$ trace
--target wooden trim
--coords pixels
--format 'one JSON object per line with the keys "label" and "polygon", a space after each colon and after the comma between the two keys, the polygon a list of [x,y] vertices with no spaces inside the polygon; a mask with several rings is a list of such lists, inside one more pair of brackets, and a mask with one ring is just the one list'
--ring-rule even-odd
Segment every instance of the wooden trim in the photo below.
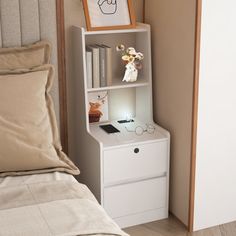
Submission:
{"label": "wooden trim", "polygon": [[174,213],[169,211],[169,218],[172,217],[177,223],[178,221],[178,224],[182,226],[186,231],[188,230],[188,226],[183,223],[184,222],[180,220]]}
{"label": "wooden trim", "polygon": [[135,12],[132,0],[127,0],[128,4],[130,18],[131,24],[127,25],[108,26],[98,27],[93,27],[91,23],[88,4],[87,0],[82,0],[83,4],[84,11],[86,23],[87,29],[88,31],[92,31],[109,30],[115,30],[124,29],[135,28],[136,26],[136,19]]}
{"label": "wooden trim", "polygon": [[198,114],[198,103],[199,83],[199,79],[200,59],[200,55],[201,33],[201,24],[202,4],[202,0],[197,0],[196,5],[196,16],[195,37],[195,48],[194,69],[194,74],[193,101],[192,122],[192,133],[191,154],[190,187],[189,215],[189,217],[188,228],[191,233],[193,231],[194,223],[194,209],[195,189],[195,185],[196,163],[196,154],[197,136]]}
{"label": "wooden trim", "polygon": [[145,24],[146,20],[146,0],[143,0],[143,14],[142,12],[143,16],[143,21]]}
{"label": "wooden trim", "polygon": [[66,76],[65,55],[65,35],[64,14],[64,0],[56,0],[57,22],[57,31],[58,53],[58,71],[59,89],[60,111],[60,126],[61,140],[63,151],[68,154],[68,133],[67,112],[67,102],[66,81]]}

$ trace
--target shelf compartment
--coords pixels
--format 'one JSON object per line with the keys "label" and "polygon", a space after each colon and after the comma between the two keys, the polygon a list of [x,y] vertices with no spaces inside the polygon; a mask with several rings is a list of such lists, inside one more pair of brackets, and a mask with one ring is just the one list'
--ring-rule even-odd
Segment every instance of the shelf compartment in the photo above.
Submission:
{"label": "shelf compartment", "polygon": [[110,30],[94,31],[87,31],[86,29],[82,29],[84,30],[84,35],[94,35],[111,34],[127,33],[144,32],[145,32],[149,30],[149,26],[141,23],[137,23],[137,24],[136,28],[127,29],[117,30]]}
{"label": "shelf compartment", "polygon": [[[123,88],[124,86],[131,87],[136,87],[145,86],[147,81],[148,83],[151,79],[151,58],[150,45],[144,42],[148,42],[150,35],[148,30],[147,30],[149,26],[143,26],[139,28],[131,29],[124,31],[119,29],[119,34],[113,35],[115,34],[100,34],[94,35],[92,34],[84,35],[84,56],[85,58],[86,46],[90,45],[103,44],[109,46],[111,49],[112,58],[111,65],[111,69],[113,77],[112,85],[107,89],[112,89]],[[142,52],[144,55],[144,60],[140,63],[142,63],[142,69],[138,73],[138,77],[137,86],[125,84],[125,83],[121,81],[124,75],[125,71],[125,64],[121,58],[121,53],[116,51],[116,45],[124,44],[126,48],[130,47],[134,47],[138,52]],[[103,88],[95,89],[87,88],[91,91],[100,91],[105,89]]]}
{"label": "shelf compartment", "polygon": [[139,81],[131,83],[124,82],[120,81],[121,82],[116,82],[111,86],[95,88],[91,88],[87,89],[87,92],[92,92],[108,90],[122,89],[129,88],[142,87],[149,86],[149,82],[145,81]]}

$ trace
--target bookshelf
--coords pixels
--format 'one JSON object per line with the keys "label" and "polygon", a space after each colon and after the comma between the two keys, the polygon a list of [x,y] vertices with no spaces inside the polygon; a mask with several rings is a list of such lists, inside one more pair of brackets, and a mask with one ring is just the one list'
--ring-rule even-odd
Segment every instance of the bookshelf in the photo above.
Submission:
{"label": "bookshelf", "polygon": [[[169,173],[169,151],[170,137],[169,132],[156,124],[153,120],[151,51],[150,26],[146,24],[138,24],[135,29],[99,31],[87,31],[83,28],[77,27],[72,28],[74,56],[74,73],[76,100],[75,112],[76,116],[75,123],[77,147],[76,153],[77,159],[76,161],[81,171],[78,180],[88,186],[111,217],[122,227],[126,227],[168,217]],[[88,88],[87,83],[86,52],[87,45],[104,44],[112,48],[112,84],[106,87]],[[133,47],[144,54],[143,67],[139,72],[137,81],[133,83],[122,82],[125,69],[120,54],[115,51],[118,44],[123,44],[127,47]],[[93,123],[89,123],[89,108],[90,96],[100,92],[107,93],[108,107],[108,120]],[[118,129],[120,133],[108,134],[99,127],[103,124],[111,124]],[[118,121],[132,118],[133,122],[124,123],[120,124]],[[143,131],[142,135],[136,133],[137,126]],[[151,126],[152,132],[148,129]]]}

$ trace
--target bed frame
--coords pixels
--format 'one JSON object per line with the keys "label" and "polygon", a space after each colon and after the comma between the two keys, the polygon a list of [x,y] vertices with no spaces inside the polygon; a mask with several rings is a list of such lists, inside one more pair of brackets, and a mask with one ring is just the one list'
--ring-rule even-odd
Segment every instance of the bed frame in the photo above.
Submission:
{"label": "bed frame", "polygon": [[61,139],[63,149],[67,154],[68,150],[68,135],[67,112],[66,78],[65,59],[65,39],[64,16],[64,0],[0,0],[0,47],[11,47],[23,45],[35,42],[45,38],[52,43],[52,58],[51,63],[56,67],[56,78],[51,92],[54,102],[56,112],[57,120],[59,124]]}

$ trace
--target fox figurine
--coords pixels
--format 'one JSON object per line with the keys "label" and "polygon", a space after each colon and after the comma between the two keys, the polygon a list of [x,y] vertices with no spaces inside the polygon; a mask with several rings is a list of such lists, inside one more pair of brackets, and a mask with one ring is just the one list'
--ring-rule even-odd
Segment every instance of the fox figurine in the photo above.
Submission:
{"label": "fox figurine", "polygon": [[89,105],[90,105],[89,114],[89,122],[91,123],[95,122],[99,122],[101,117],[102,115],[103,117],[103,113],[100,110],[101,104],[97,102],[95,103],[90,102]]}

